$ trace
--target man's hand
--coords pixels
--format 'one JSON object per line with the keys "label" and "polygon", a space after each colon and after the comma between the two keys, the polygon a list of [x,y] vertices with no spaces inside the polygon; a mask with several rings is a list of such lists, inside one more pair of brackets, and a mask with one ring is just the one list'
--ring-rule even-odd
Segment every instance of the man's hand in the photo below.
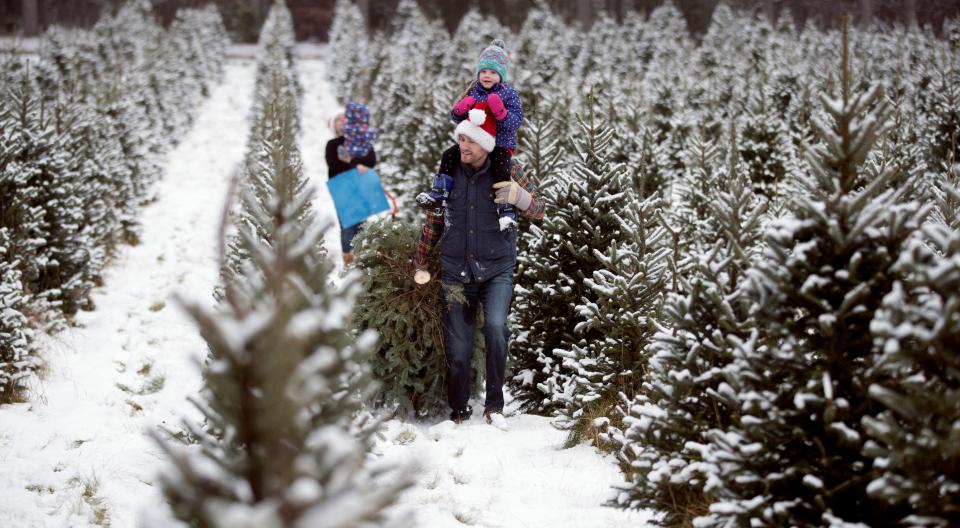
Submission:
{"label": "man's hand", "polygon": [[358,164],[356,167],[358,171],[360,174],[364,174],[369,168],[366,166],[362,164]]}
{"label": "man's hand", "polygon": [[471,108],[473,108],[475,101],[474,97],[468,96],[462,99],[453,107],[453,111],[456,115],[461,116],[466,115]]}
{"label": "man's hand", "polygon": [[414,279],[415,283],[421,285],[425,284],[429,282],[431,277],[430,273],[427,270],[417,269],[414,275]]}
{"label": "man's hand", "polygon": [[486,100],[489,107],[496,120],[501,121],[507,117],[507,111],[504,104],[498,94],[495,93],[488,96]]}
{"label": "man's hand", "polygon": [[532,195],[515,182],[512,181],[496,182],[492,188],[497,189],[496,194],[495,202],[499,204],[510,204],[516,207],[521,211],[526,211],[532,202]]}

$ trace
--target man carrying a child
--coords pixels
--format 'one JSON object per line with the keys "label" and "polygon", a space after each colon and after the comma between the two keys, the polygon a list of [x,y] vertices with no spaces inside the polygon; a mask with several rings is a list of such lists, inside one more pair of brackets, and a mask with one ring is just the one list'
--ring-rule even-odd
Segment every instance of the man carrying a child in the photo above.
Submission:
{"label": "man carrying a child", "polygon": [[[516,259],[517,230],[503,218],[515,217],[515,211],[533,220],[544,217],[545,204],[536,187],[524,174],[521,163],[508,158],[506,177],[498,177],[493,152],[497,144],[498,126],[504,116],[503,107],[467,101],[473,107],[466,112],[460,100],[454,110],[458,156],[455,163],[444,160],[434,188],[428,197],[418,197],[418,201],[428,210],[415,256],[416,282],[422,284],[429,281],[428,261],[436,245],[440,244],[439,256],[446,309],[444,313],[444,345],[448,368],[448,402],[452,410],[449,418],[458,423],[470,418],[473,409],[468,405],[470,386],[470,366],[478,308],[482,306],[486,373],[485,417],[488,423],[503,427],[503,392],[509,332],[507,322],[513,290],[513,276]],[[461,288],[466,302],[459,301],[449,294],[452,287]],[[478,79],[490,63],[484,58],[489,48],[481,57]],[[505,60],[500,71],[506,74]]]}

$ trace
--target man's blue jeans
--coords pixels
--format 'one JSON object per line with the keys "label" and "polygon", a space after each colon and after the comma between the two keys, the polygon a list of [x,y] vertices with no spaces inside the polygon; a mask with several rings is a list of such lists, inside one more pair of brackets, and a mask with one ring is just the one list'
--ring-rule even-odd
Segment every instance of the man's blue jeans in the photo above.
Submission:
{"label": "man's blue jeans", "polygon": [[[504,405],[503,388],[506,366],[508,336],[507,319],[513,291],[513,268],[509,269],[483,282],[473,282],[465,284],[455,280],[443,280],[445,296],[444,329],[444,344],[448,368],[447,384],[448,402],[452,409],[459,411],[467,407],[470,391],[470,366],[475,334],[478,304],[483,308],[483,332],[485,347],[486,391],[485,408],[502,411]],[[466,305],[451,298],[448,292],[450,286],[462,286]]]}

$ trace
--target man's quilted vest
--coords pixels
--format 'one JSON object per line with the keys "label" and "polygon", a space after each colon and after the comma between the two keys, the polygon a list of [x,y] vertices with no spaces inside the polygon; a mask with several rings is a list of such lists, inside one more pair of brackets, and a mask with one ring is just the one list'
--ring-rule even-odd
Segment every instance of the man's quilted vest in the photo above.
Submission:
{"label": "man's quilted vest", "polygon": [[445,278],[456,278],[464,283],[470,280],[482,282],[514,266],[516,258],[516,229],[500,231],[494,190],[492,186],[494,182],[489,159],[483,168],[473,175],[472,169],[459,164],[453,176],[453,187],[447,200],[444,231],[440,243],[440,260]]}

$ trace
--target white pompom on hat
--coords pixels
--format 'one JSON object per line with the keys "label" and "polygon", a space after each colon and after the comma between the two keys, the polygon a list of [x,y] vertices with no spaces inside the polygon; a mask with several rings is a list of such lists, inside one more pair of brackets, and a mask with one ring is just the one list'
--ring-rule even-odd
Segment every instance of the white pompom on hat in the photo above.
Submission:
{"label": "white pompom on hat", "polygon": [[465,135],[481,146],[488,153],[492,152],[496,145],[496,121],[487,107],[485,102],[481,102],[476,104],[474,108],[469,111],[466,119],[459,123],[455,130],[455,136]]}

